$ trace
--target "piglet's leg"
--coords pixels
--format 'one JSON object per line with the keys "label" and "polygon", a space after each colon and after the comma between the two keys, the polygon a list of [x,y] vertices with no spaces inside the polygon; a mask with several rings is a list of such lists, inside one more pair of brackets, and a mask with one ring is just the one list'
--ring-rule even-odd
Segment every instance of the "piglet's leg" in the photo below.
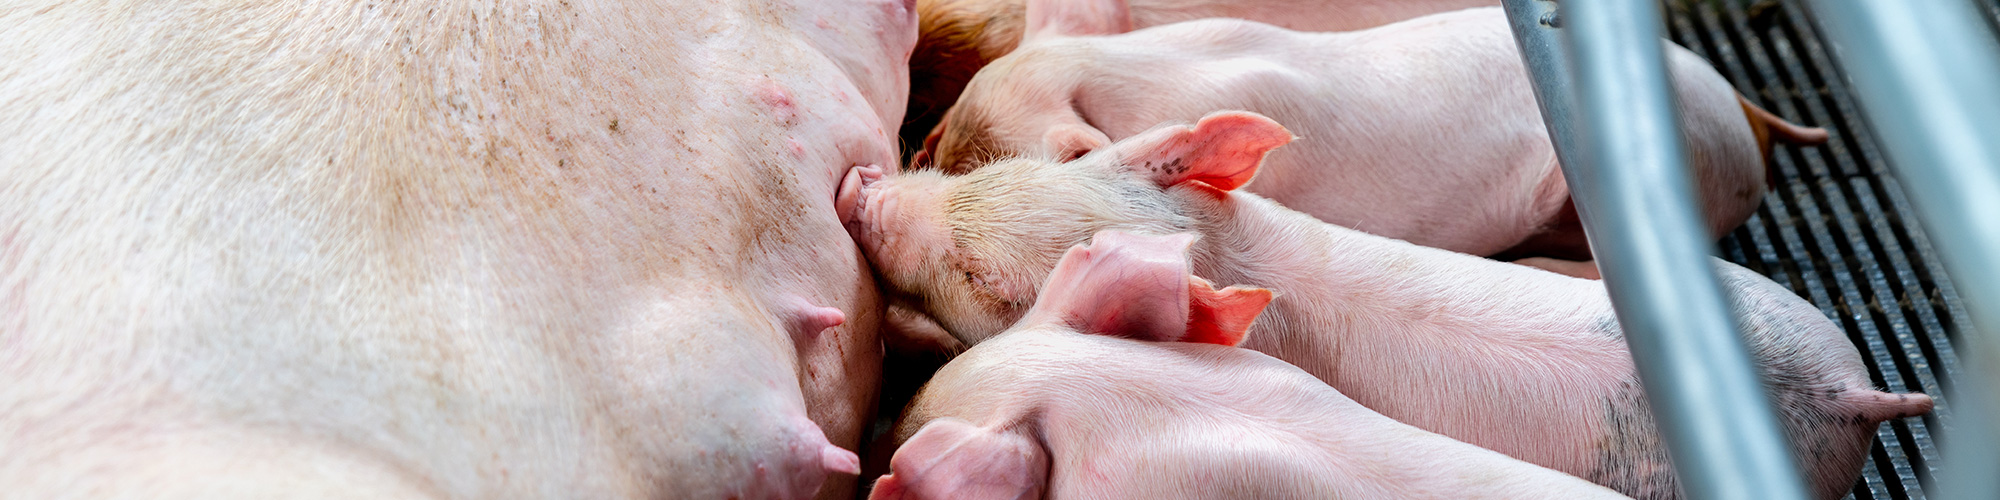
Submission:
{"label": "piglet's leg", "polygon": [[882,329],[884,348],[890,352],[902,355],[935,353],[954,356],[964,351],[967,347],[964,342],[952,335],[934,320],[917,308],[899,299],[892,299],[886,309]]}

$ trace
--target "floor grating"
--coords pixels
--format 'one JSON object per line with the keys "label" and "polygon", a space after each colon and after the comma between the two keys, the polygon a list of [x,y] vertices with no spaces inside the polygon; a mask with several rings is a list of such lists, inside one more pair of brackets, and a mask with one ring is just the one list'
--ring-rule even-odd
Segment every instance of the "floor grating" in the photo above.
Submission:
{"label": "floor grating", "polygon": [[[1850,94],[1802,1],[1672,1],[1666,11],[1670,38],[1709,59],[1748,99],[1794,122],[1827,128],[1833,135],[1828,144],[1815,147],[1780,147],[1773,151],[1778,174],[1762,208],[1746,225],[1719,243],[1720,256],[1767,275],[1805,297],[1842,325],[1860,350],[1875,383],[1892,391],[1919,391],[1937,398],[1937,409],[1932,415],[1891,421],[1881,427],[1869,461],[1849,498],[1861,499],[1922,499],[1931,486],[1940,454],[1932,438],[1934,431],[1951,423],[1951,402],[1943,397],[1957,376],[1954,334],[1966,316],[1912,210]],[[2000,0],[1983,0],[1996,23],[2000,23]]]}

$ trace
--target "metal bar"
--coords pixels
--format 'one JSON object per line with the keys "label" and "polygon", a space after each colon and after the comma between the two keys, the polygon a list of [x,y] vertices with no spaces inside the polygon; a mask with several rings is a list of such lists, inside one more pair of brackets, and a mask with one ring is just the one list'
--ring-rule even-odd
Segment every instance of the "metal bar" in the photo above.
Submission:
{"label": "metal bar", "polygon": [[1573,88],[1567,52],[1559,35],[1560,19],[1555,2],[1548,0],[1503,0],[1502,4],[1533,83],[1533,89],[1560,163],[1568,172],[1570,166],[1582,161],[1576,142]]}
{"label": "metal bar", "polygon": [[1507,9],[1581,218],[1686,497],[1698,499],[1804,499],[1807,495],[1793,456],[1726,303],[1707,252],[1708,232],[1696,209],[1663,52],[1659,6],[1643,0],[1598,0],[1566,2],[1559,17],[1547,17],[1551,6],[1544,0],[1505,0]]}
{"label": "metal bar", "polygon": [[1936,246],[1972,320],[1972,331],[1960,332],[1961,379],[1953,396],[1956,413],[1939,442],[1944,451],[1939,498],[2000,498],[2000,437],[1993,425],[2000,413],[2000,379],[1994,379],[2000,359],[2000,266],[1992,258],[2000,252],[2000,45],[1991,26],[1972,2],[1960,0],[1907,1],[1813,0],[1809,5],[1862,107],[1863,114],[1881,140],[1892,165]]}

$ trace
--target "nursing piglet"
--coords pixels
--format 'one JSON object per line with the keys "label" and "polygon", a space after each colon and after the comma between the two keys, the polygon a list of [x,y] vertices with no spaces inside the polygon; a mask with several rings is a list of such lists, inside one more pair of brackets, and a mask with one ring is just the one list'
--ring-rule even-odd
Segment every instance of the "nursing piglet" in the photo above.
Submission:
{"label": "nursing piglet", "polygon": [[[1026,0],[918,0],[919,39],[910,59],[910,125],[918,135],[930,130],[981,67],[1015,49],[1022,39],[1029,12]],[[1071,2],[1080,9],[1060,13],[1070,34],[1115,34],[1133,29],[1204,18],[1219,17],[1250,19],[1299,30],[1318,31],[1341,31],[1368,28],[1436,12],[1498,4],[1498,0],[1134,0],[1119,3]]]}
{"label": "nursing piglet", "polygon": [[[1063,250],[1107,229],[1163,233],[1191,231],[1203,235],[1193,250],[1194,273],[1221,283],[1265,288],[1281,292],[1242,345],[1296,365],[1368,408],[1408,424],[1587,479],[1639,498],[1674,498],[1679,490],[1603,284],[1377,236],[1322,222],[1237,188],[1250,183],[1264,154],[1293,139],[1283,127],[1257,114],[1224,111],[1192,125],[1169,126],[1141,134],[1066,163],[1029,159],[1004,160],[956,178],[923,171],[887,179],[871,168],[851,171],[835,204],[882,277],[968,346],[993,335],[1026,312]],[[1890,394],[1873,390],[1859,356],[1840,330],[1810,305],[1764,277],[1718,260],[1717,267],[1805,472],[1820,497],[1835,498],[1852,485],[1879,422],[1929,412],[1932,399],[1920,394]]]}
{"label": "nursing piglet", "polygon": [[1231,347],[1273,296],[1268,290],[1229,288],[1218,291],[1190,274],[1187,253],[1193,235],[1151,236],[1109,231],[1097,235],[1089,247],[1072,247],[1052,271],[1035,306],[1008,332],[968,351],[943,368],[920,393],[899,423],[898,437],[905,440],[891,462],[892,473],[877,482],[871,499],[1043,498],[1625,498],[1602,486],[1400,423],[1360,405],[1304,371],[1263,354]]}
{"label": "nursing piglet", "polygon": [[[1248,190],[1329,222],[1422,245],[1480,255],[1588,259],[1589,251],[1504,12],[1495,7],[1430,15],[1373,29],[1346,33],[1297,32],[1247,20],[1213,19],[1165,25],[1115,36],[1067,37],[1062,13],[1030,17],[1029,38],[1020,49],[982,69],[926,146],[930,161],[945,172],[961,173],[998,158],[1026,154],[1067,160],[1164,123],[1191,121],[1216,110],[1239,109],[1269,115],[1302,136],[1299,145],[1274,153]],[[1689,155],[1709,228],[1718,236],[1742,224],[1759,206],[1768,178],[1760,138],[1773,136],[1793,142],[1823,142],[1825,131],[1796,127],[1746,103],[1713,68],[1689,51],[1670,44],[1668,58]],[[1056,0],[1035,0],[1028,8],[1085,10]]]}

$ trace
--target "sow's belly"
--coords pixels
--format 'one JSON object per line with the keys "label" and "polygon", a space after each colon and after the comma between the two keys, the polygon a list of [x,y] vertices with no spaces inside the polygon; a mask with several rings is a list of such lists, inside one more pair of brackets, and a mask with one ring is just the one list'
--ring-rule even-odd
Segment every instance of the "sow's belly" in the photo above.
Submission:
{"label": "sow's belly", "polygon": [[242,5],[200,2],[135,5],[77,2],[0,13],[9,50],[1,51],[0,100],[33,111],[0,116],[0,192],[0,378],[0,432],[0,481],[24,493],[258,494],[303,488],[408,497],[807,496],[826,480],[844,481],[875,387],[877,299],[859,257],[830,209],[838,175],[853,165],[894,161],[884,125],[902,106],[898,77],[839,78],[907,53],[913,21],[900,1],[831,6],[689,4],[656,8],[554,1],[513,4]]}

